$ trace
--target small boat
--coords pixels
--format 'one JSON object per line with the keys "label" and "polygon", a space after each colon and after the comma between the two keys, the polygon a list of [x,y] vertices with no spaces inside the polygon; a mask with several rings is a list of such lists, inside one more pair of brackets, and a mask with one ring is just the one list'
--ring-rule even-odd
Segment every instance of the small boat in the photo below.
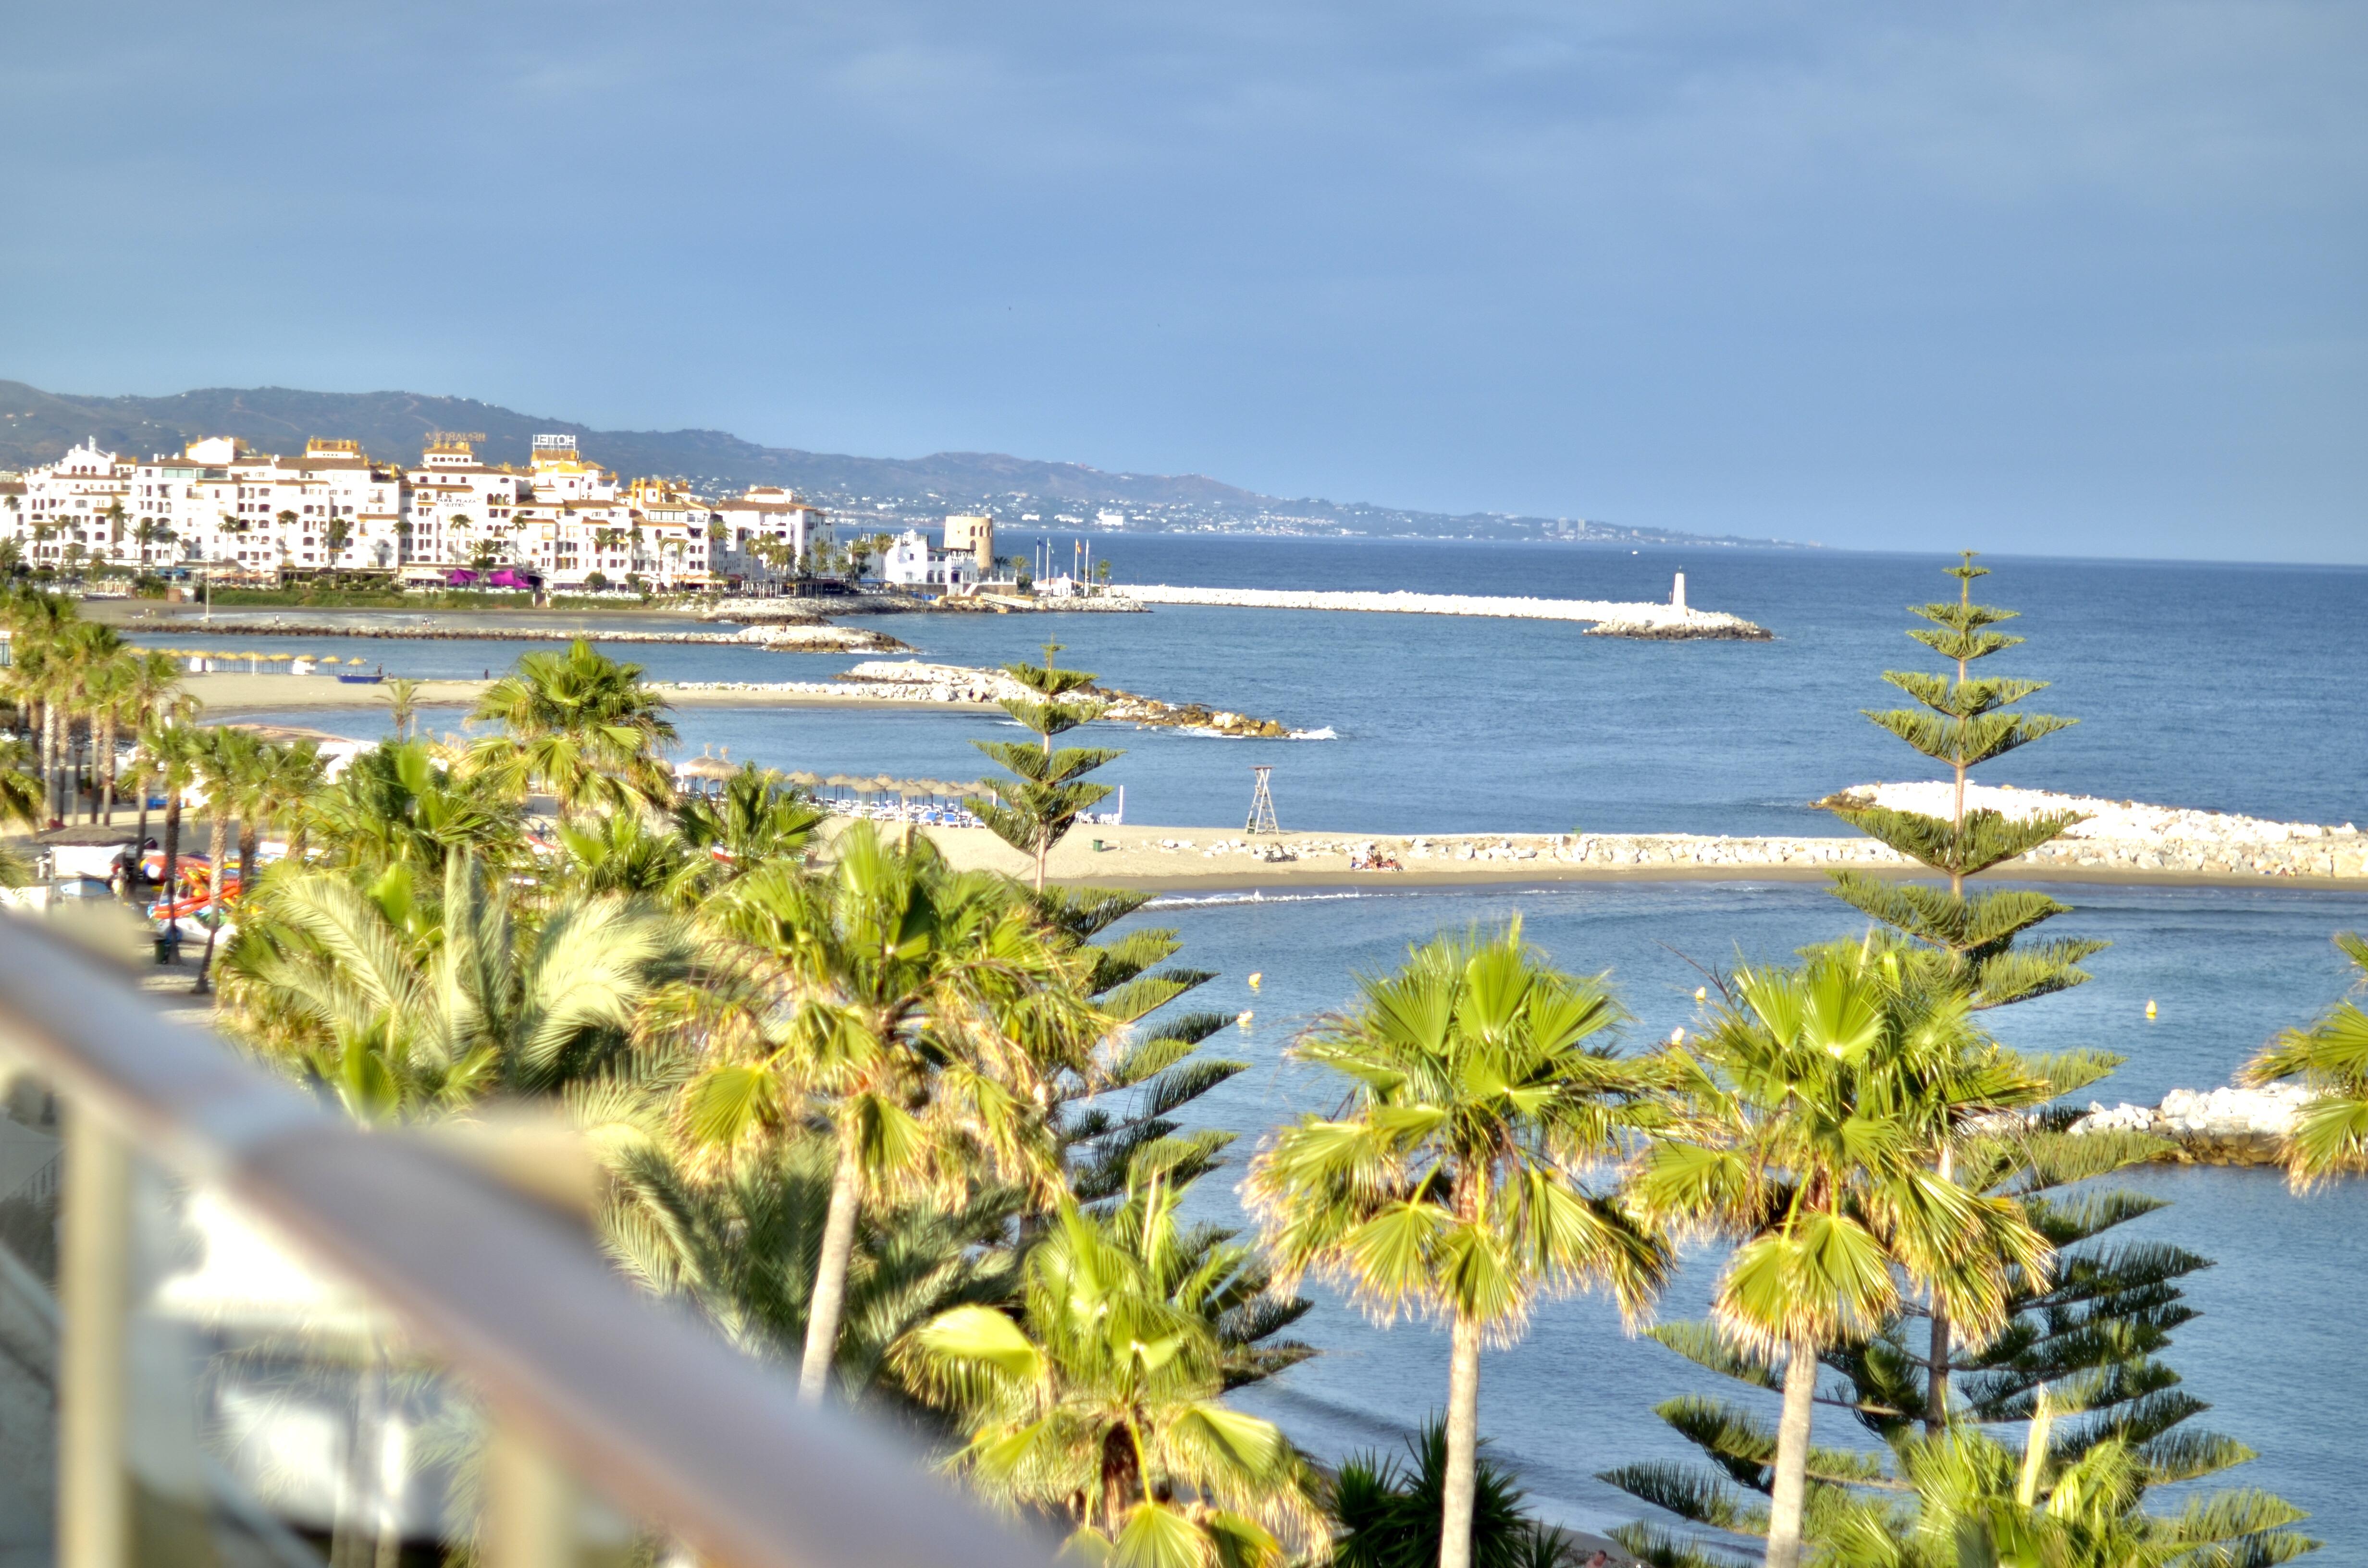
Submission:
{"label": "small boat", "polygon": [[379,684],[385,678],[381,674],[349,674],[340,672],[335,677],[340,682],[346,684]]}

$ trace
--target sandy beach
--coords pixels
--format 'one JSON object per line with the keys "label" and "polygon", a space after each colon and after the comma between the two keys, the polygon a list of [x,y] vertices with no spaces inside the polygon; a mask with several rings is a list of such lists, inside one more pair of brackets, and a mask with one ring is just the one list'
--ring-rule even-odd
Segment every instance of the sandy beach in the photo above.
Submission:
{"label": "sandy beach", "polygon": [[[1862,837],[1764,839],[1645,835],[1462,835],[1422,837],[1295,832],[1249,838],[1236,830],[1129,825],[1078,828],[1052,854],[1048,875],[1063,881],[1180,892],[1334,889],[1383,892],[1393,889],[1600,881],[1819,881],[1843,867],[1900,880],[1930,875]],[[2259,886],[2267,881],[2326,888],[2368,888],[2368,871],[2346,861],[2326,874],[2269,870],[2223,861],[2224,868],[2088,863],[2067,860],[2016,862],[1991,874],[1990,881],[2169,886]],[[1025,874],[1029,862],[985,829],[921,828],[957,866]],[[1405,867],[1395,872],[1350,869],[1356,848],[1374,845]],[[1416,858],[1417,842],[1431,852]]]}

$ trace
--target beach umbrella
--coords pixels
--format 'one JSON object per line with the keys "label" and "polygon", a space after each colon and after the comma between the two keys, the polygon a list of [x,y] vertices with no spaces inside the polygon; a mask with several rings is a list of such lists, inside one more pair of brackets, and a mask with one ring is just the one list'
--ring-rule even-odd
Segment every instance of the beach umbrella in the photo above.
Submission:
{"label": "beach umbrella", "polygon": [[820,776],[811,771],[800,770],[791,772],[786,776],[788,782],[798,786],[810,788],[817,786],[825,782]]}
{"label": "beach umbrella", "polygon": [[871,786],[875,792],[886,794],[893,794],[901,792],[901,781],[892,775],[883,772],[871,781]]}
{"label": "beach umbrella", "polygon": [[703,756],[680,764],[677,769],[677,774],[685,777],[719,779],[729,779],[738,771],[733,765],[715,757]]}
{"label": "beach umbrella", "polygon": [[826,787],[852,790],[860,788],[860,781],[850,776],[835,773],[823,781]]}

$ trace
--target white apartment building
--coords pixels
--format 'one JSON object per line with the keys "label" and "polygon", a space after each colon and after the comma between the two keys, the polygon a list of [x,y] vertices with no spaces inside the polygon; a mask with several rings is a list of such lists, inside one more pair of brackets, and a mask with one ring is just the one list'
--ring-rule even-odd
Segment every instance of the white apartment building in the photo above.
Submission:
{"label": "white apartment building", "polygon": [[752,486],[741,496],[716,501],[712,507],[720,528],[714,569],[747,578],[764,580],[786,576],[802,567],[813,571],[834,540],[825,514],[787,489],[771,486]]}
{"label": "white apartment building", "polygon": [[[399,571],[424,580],[480,564],[522,568],[554,586],[580,586],[596,573],[613,585],[637,576],[663,587],[700,587],[719,582],[718,562],[732,575],[772,575],[768,557],[803,561],[829,537],[824,515],[787,492],[764,486],[714,506],[676,482],[643,479],[623,486],[614,473],[582,457],[572,436],[536,436],[528,472],[482,462],[469,436],[432,436],[418,465],[405,471],[370,460],[353,441],[313,439],[301,458],[251,452],[228,437],[195,441],[181,454],[137,461],[85,442],[54,464],[0,480],[0,538],[14,539],[29,563],[68,569],[84,562],[131,567],[185,565],[265,574],[339,568]],[[781,550],[756,551],[758,540],[777,540]]]}

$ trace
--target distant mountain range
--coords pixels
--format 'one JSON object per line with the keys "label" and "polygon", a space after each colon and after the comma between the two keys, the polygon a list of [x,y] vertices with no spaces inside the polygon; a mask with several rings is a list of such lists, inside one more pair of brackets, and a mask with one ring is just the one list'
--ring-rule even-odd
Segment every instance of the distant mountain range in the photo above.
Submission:
{"label": "distant mountain range", "polygon": [[943,452],[912,460],[862,458],[762,446],[715,430],[599,431],[571,421],[523,414],[472,399],[403,392],[333,393],[279,388],[210,389],[161,397],[105,397],[46,392],[21,382],[0,381],[0,471],[47,464],[84,439],[136,457],[174,450],[206,436],[233,436],[261,450],[297,453],[313,436],[353,439],[380,459],[412,462],[430,431],[479,432],[478,452],[487,462],[526,464],[535,433],[574,434],[584,455],[623,474],[678,476],[709,489],[781,484],[835,509],[886,522],[978,510],[1012,521],[1031,511],[1042,524],[1096,525],[1137,530],[1553,540],[1609,543],[1766,544],[1773,541],[1702,536],[1570,518],[1436,514],[1372,505],[1267,496],[1202,476],[1124,473],[989,453]]}

